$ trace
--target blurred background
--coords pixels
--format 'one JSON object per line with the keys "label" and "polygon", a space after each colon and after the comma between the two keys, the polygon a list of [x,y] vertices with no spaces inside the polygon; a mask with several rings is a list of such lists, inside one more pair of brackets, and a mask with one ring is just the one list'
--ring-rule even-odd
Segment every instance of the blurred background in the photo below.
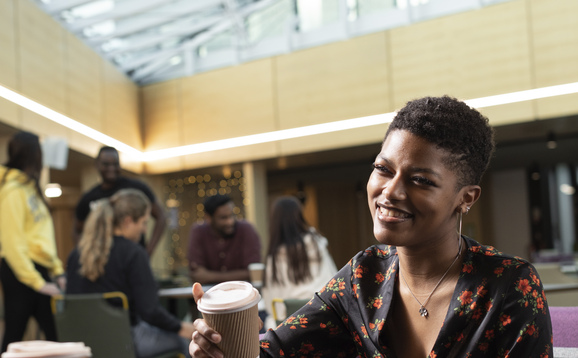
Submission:
{"label": "blurred background", "polygon": [[[64,167],[45,169],[43,184],[61,187],[61,195],[50,199],[56,226],[59,252],[64,262],[73,246],[72,227],[74,209],[81,194],[99,181],[93,158],[109,137],[129,148],[119,147],[124,174],[147,182],[164,205],[169,220],[165,234],[151,262],[159,278],[186,281],[187,265],[185,256],[189,227],[203,219],[202,202],[206,196],[224,192],[234,197],[236,214],[251,221],[258,229],[266,249],[269,204],[279,195],[296,195],[304,201],[307,220],[329,239],[329,248],[339,268],[357,252],[375,243],[364,188],[387,125],[383,123],[311,135],[312,126],[392,112],[414,97],[448,94],[465,100],[578,83],[578,2],[571,0],[422,0],[416,1],[370,0],[1,0],[0,11],[0,161],[6,161],[5,146],[10,135],[21,128],[39,134],[43,140],[60,139],[68,146]],[[577,231],[578,93],[572,93],[480,107],[496,130],[497,151],[482,184],[483,196],[464,219],[464,233],[481,242],[538,263],[545,283],[578,282],[576,270]],[[299,134],[291,138],[230,147],[225,146],[199,151],[192,145],[301,127]],[[23,96],[53,112],[39,112],[12,95]],[[73,127],[54,112],[81,124]],[[104,139],[86,131],[86,127],[108,136]],[[159,150],[171,150],[160,158]]]}

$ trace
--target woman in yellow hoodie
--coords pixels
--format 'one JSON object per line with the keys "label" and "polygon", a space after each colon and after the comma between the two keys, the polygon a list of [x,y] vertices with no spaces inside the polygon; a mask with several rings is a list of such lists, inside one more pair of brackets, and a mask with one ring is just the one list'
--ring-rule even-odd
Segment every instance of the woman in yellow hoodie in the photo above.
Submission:
{"label": "woman in yellow hoodie", "polygon": [[[58,294],[65,288],[66,283],[61,262],[57,256],[54,233],[53,221],[39,186],[39,178],[42,166],[42,154],[38,136],[28,132],[17,132],[8,143],[8,161],[4,166],[0,166],[0,244],[2,261],[0,265],[0,277],[4,294],[5,333],[2,342],[2,352],[5,352],[9,343],[22,340],[29,318],[34,317],[48,340],[57,340],[56,332],[50,306],[50,296]],[[55,278],[58,284],[51,282],[51,278]]]}

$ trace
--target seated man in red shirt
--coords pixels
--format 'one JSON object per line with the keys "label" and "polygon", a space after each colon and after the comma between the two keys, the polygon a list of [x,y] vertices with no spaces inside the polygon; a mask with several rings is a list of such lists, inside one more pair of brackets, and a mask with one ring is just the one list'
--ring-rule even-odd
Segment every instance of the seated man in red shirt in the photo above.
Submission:
{"label": "seated man in red shirt", "polygon": [[237,220],[234,211],[234,204],[228,195],[216,195],[207,198],[204,203],[205,219],[203,224],[193,226],[189,237],[188,256],[190,271],[190,276],[193,282],[198,282],[202,284],[215,283],[233,280],[250,280],[248,268],[249,263],[261,262],[261,245],[259,237],[253,226],[244,220]]}

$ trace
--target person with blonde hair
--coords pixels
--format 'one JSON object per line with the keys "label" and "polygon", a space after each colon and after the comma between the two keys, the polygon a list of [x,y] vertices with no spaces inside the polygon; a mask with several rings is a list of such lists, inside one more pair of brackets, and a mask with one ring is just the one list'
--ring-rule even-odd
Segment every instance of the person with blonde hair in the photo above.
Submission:
{"label": "person with blonde hair", "polygon": [[[39,181],[42,164],[42,153],[38,136],[32,133],[21,131],[14,135],[8,145],[8,161],[4,166],[0,166],[0,238],[2,262],[0,268],[0,277],[4,293],[4,335],[2,343],[2,352],[6,351],[8,344],[22,340],[30,317],[35,317],[47,340],[56,340],[56,331],[50,305],[50,296],[59,294],[66,284],[62,264],[57,255],[53,221],[40,188]],[[58,284],[52,282],[54,278]]]}
{"label": "person with blonde hair", "polygon": [[136,354],[138,358],[150,357],[170,351],[179,350],[189,357],[187,346],[194,331],[193,325],[189,322],[181,322],[165,310],[159,303],[157,287],[145,249],[137,244],[145,229],[150,215],[151,205],[149,200],[141,191],[134,189],[122,189],[111,197],[99,200],[89,215],[77,249],[69,256],[67,269],[68,279],[67,294],[94,293],[117,291],[123,292],[128,297],[133,339]]}

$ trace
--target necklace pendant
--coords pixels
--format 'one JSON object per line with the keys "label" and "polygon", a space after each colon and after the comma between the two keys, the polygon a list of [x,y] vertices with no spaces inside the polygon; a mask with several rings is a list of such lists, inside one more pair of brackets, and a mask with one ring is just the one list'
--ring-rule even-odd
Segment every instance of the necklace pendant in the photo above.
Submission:
{"label": "necklace pendant", "polygon": [[422,306],[421,307],[419,311],[420,315],[425,318],[427,318],[428,314],[428,312],[426,308]]}

